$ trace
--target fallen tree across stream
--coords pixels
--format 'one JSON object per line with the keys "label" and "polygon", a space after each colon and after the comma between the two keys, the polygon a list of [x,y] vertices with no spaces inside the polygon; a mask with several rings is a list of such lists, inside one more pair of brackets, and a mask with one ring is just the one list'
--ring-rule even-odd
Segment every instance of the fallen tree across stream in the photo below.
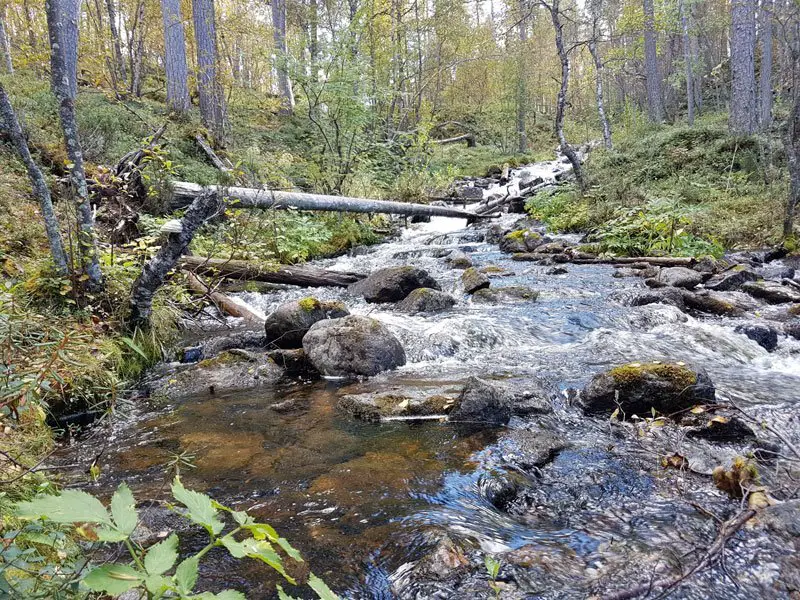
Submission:
{"label": "fallen tree across stream", "polygon": [[283,265],[272,268],[241,260],[219,259],[190,256],[186,256],[180,259],[181,267],[194,273],[204,275],[208,275],[238,280],[260,281],[269,283],[294,285],[308,287],[345,287],[366,277],[364,274],[326,270],[309,265]]}
{"label": "fallen tree across stream", "polygon": [[190,204],[205,192],[220,194],[239,208],[266,209],[283,209],[294,208],[299,210],[389,214],[416,216],[437,216],[466,219],[470,223],[487,217],[451,207],[378,200],[287,191],[276,191],[254,188],[215,186],[203,186],[188,182],[173,182],[170,207],[177,210]]}

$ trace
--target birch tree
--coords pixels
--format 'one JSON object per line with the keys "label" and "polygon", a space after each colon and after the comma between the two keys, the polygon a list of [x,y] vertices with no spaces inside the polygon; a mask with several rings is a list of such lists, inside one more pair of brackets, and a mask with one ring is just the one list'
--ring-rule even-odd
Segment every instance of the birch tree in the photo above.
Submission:
{"label": "birch tree", "polygon": [[188,74],[185,45],[185,34],[180,0],[161,0],[162,17],[164,32],[165,58],[165,66],[167,89],[167,102],[171,110],[178,114],[185,114],[191,106],[188,85]]}
{"label": "birch tree", "polygon": [[6,8],[4,4],[0,4],[0,57],[6,71],[10,74],[14,74],[14,69],[12,60],[10,43],[6,26]]}
{"label": "birch tree", "polygon": [[588,42],[588,48],[594,64],[595,70],[595,95],[598,114],[603,132],[604,145],[608,149],[613,149],[612,132],[610,123],[607,117],[605,105],[603,80],[604,68],[597,46],[597,41],[600,35],[600,17],[602,5],[602,0],[592,0],[589,5],[589,9],[592,29],[590,38]]}
{"label": "birch tree", "polygon": [[528,14],[530,10],[526,0],[519,0],[518,36],[520,47],[518,61],[517,102],[517,124],[518,152],[524,154],[527,150],[526,122],[528,95],[526,81],[527,74],[525,56],[527,51],[528,29]]}
{"label": "birch tree", "polygon": [[657,39],[655,25],[654,5],[653,0],[643,0],[644,20],[645,71],[648,113],[650,120],[655,123],[660,123],[664,121],[664,111],[660,72],[657,53]]}
{"label": "birch tree", "polygon": [[755,51],[756,33],[756,0],[732,0],[730,56],[731,64],[731,98],[729,122],[730,132],[737,134],[752,134],[756,129],[758,121],[756,107]]}
{"label": "birch tree", "polygon": [[290,115],[294,112],[295,101],[288,69],[288,49],[286,39],[286,0],[271,0],[271,8],[273,31],[275,69],[277,76],[278,91],[281,99],[280,115]]}

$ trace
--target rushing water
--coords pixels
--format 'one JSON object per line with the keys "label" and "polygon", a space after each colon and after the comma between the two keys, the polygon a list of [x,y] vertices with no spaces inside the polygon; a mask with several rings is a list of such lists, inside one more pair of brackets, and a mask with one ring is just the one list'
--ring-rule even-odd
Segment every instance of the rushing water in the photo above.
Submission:
{"label": "rushing water", "polygon": [[[181,472],[185,483],[269,522],[301,549],[314,571],[344,595],[355,598],[426,597],[489,597],[493,594],[476,568],[456,592],[447,581],[419,581],[413,577],[414,562],[448,533],[478,564],[483,553],[498,554],[510,567],[518,597],[575,598],[641,581],[661,562],[713,539],[716,523],[691,506],[698,503],[725,516],[734,506],[704,476],[659,469],[660,453],[681,450],[697,471],[708,471],[708,462],[728,460],[738,448],[718,449],[702,442],[687,443],[673,432],[655,432],[644,442],[634,433],[585,416],[569,404],[570,389],[579,388],[596,372],[630,361],[679,360],[705,368],[717,386],[719,397],[736,400],[759,416],[788,422],[800,397],[800,343],[783,339],[773,354],[733,330],[736,321],[716,318],[697,320],[663,304],[628,309],[612,299],[643,284],[638,278],[617,279],[609,265],[566,265],[567,274],[549,275],[547,267],[513,262],[457,220],[436,218],[362,254],[318,262],[325,268],[365,272],[392,265],[414,264],[429,271],[459,302],[452,310],[429,316],[401,314],[389,306],[369,305],[340,289],[314,289],[315,297],[344,301],[353,313],[370,315],[386,324],[405,345],[408,365],[360,383],[286,381],[278,386],[195,398],[161,407],[131,406],[129,416],[78,450],[87,456],[103,445],[103,476],[94,487],[106,494],[124,479],[141,498],[165,499],[165,464],[174,453],[190,452],[194,466]],[[396,390],[457,390],[470,375],[550,388],[556,411],[546,416],[513,419],[507,429],[464,432],[438,421],[362,423],[336,409],[336,400],[343,393]],[[763,598],[776,575],[776,560],[786,549],[762,536],[735,543],[727,566],[738,574],[739,585],[718,572],[700,577],[682,592],[683,597]],[[440,256],[457,247],[468,252],[477,266],[497,265],[509,273],[493,279],[493,287],[525,285],[541,292],[537,301],[474,305],[458,286],[461,271],[449,269]],[[275,579],[264,566],[230,564],[224,553],[214,551],[204,571],[212,588],[238,587],[254,598],[271,597]],[[555,432],[569,447],[539,471],[536,482],[512,464],[514,435],[525,430]],[[307,296],[309,290],[287,288],[267,294],[243,293],[239,298],[266,314],[283,302]],[[497,508],[489,493],[497,483],[512,481],[519,501],[512,507]],[[269,406],[285,399],[297,400],[292,410],[278,413]],[[552,176],[560,162],[538,165],[535,172]],[[527,562],[507,557],[527,551]],[[758,546],[760,561],[749,559]]]}

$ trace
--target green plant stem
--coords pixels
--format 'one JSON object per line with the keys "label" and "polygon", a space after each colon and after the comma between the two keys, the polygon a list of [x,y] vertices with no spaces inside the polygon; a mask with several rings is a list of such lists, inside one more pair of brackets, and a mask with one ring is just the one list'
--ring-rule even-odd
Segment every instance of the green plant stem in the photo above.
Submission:
{"label": "green plant stem", "polygon": [[125,538],[124,542],[129,552],[137,566],[143,573],[146,573],[144,566],[135,550],[133,545],[129,538]]}

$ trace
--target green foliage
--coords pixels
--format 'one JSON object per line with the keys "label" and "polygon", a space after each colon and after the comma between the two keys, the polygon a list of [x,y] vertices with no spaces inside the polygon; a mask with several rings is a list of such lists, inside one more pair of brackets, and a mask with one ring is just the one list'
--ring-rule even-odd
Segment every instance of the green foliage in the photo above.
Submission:
{"label": "green foliage", "polygon": [[[257,522],[245,512],[232,510],[204,494],[185,488],[177,476],[171,487],[173,497],[180,506],[176,508],[186,519],[206,530],[209,540],[205,547],[179,561],[179,536],[173,532],[165,539],[146,548],[138,547],[132,536],[140,517],[132,494],[124,483],[115,491],[108,508],[90,494],[77,490],[65,490],[59,495],[46,495],[16,504],[15,511],[16,518],[33,522],[22,532],[18,532],[0,556],[0,585],[12,592],[31,588],[31,580],[43,579],[42,589],[50,595],[56,590],[72,589],[74,598],[80,596],[81,589],[117,596],[129,590],[140,590],[149,598],[166,598],[236,600],[246,597],[233,589],[215,593],[194,591],[199,579],[199,564],[212,548],[225,548],[232,557],[239,559],[247,558],[263,562],[279,573],[292,585],[298,584],[286,571],[286,561],[303,562],[301,555],[268,524]],[[32,553],[30,546],[42,536],[43,527],[53,524],[76,524],[78,533],[97,544],[122,543],[129,554],[127,562],[108,562],[84,571],[82,559],[66,553],[54,557],[40,554],[35,558],[45,565],[37,571],[29,570]],[[306,582],[321,600],[335,600],[337,596],[312,572]],[[224,535],[223,513],[229,515],[235,525]],[[61,531],[51,539],[66,539]],[[24,556],[25,568],[19,565]],[[287,595],[279,588],[282,598]]]}
{"label": "green foliage", "polygon": [[527,202],[526,209],[531,216],[544,222],[555,232],[575,232],[586,231],[590,226],[588,202],[580,197],[573,188],[568,189],[559,189],[555,192],[547,191],[540,192]]}

